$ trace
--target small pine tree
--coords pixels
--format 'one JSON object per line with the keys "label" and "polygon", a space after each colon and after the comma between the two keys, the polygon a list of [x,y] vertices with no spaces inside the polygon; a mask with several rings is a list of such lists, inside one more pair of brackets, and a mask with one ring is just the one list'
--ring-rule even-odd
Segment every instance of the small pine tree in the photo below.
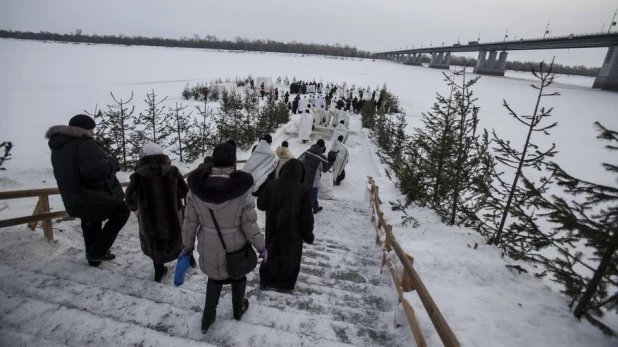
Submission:
{"label": "small pine tree", "polygon": [[[608,186],[582,180],[574,177],[567,173],[556,163],[550,163],[549,168],[559,185],[567,194],[580,199],[568,201],[564,198],[552,195],[551,199],[545,199],[540,194],[536,196],[537,203],[550,212],[545,214],[550,222],[556,225],[554,232],[564,233],[576,240],[583,240],[586,247],[593,250],[594,258],[590,259],[598,264],[593,268],[580,261],[583,255],[580,251],[574,256],[564,250],[560,252],[564,257],[548,264],[550,269],[555,275],[556,281],[565,285],[564,293],[572,298],[571,307],[576,303],[573,313],[578,319],[585,318],[608,334],[615,335],[617,334],[594,317],[602,317],[605,310],[618,310],[618,241],[618,186]],[[597,138],[610,142],[604,147],[611,151],[618,151],[618,131],[608,129],[595,121],[595,125],[599,132]],[[618,174],[618,164],[603,163],[604,170],[613,174]],[[581,269],[582,264],[593,272],[591,277],[582,274]]]}
{"label": "small pine tree", "polygon": [[276,83],[278,84],[281,84],[282,80],[280,76],[276,79]]}
{"label": "small pine tree", "polygon": [[204,100],[204,104],[203,108],[196,106],[196,108],[201,117],[200,119],[194,119],[194,126],[199,130],[199,134],[198,138],[199,146],[197,143],[196,145],[200,152],[200,156],[206,156],[207,151],[212,147],[213,143],[212,125],[213,119],[213,111],[208,106],[208,102]]}
{"label": "small pine tree", "polygon": [[5,170],[7,169],[1,166],[7,161],[11,159],[11,153],[10,153],[13,147],[13,143],[9,141],[5,141],[0,143],[0,148],[3,152],[0,156],[0,170]]}
{"label": "small pine tree", "polygon": [[133,99],[133,92],[127,101],[122,99],[118,100],[111,91],[110,94],[116,104],[108,105],[108,112],[98,111],[94,119],[97,124],[97,130],[94,137],[110,155],[120,159],[122,169],[126,171],[138,158],[139,147],[135,145],[133,138],[136,128],[133,115],[136,106],[129,106]]}
{"label": "small pine tree", "polygon": [[[541,62],[541,69],[538,73],[532,69],[532,73],[540,82],[540,86],[532,85],[538,92],[533,114],[528,116],[519,116],[504,99],[503,105],[510,114],[527,128],[527,134],[521,151],[511,146],[510,141],[503,140],[493,130],[493,140],[498,145],[494,148],[497,153],[496,160],[503,165],[515,170],[513,180],[509,182],[503,179],[503,172],[495,172],[494,177],[498,183],[492,186],[489,209],[491,212],[485,214],[485,227],[489,229],[487,233],[493,230],[493,235],[489,238],[488,243],[502,246],[513,258],[525,258],[530,246],[537,249],[542,247],[545,242],[544,238],[534,234],[538,231],[534,215],[530,215],[529,209],[534,207],[529,204],[534,193],[524,187],[524,169],[529,168],[539,171],[546,167],[548,158],[553,157],[557,152],[553,143],[549,149],[542,151],[532,141],[532,134],[538,133],[549,135],[549,130],[557,126],[557,121],[547,125],[543,124],[551,115],[553,108],[546,109],[540,105],[544,97],[559,95],[559,93],[547,93],[546,89],[553,83],[555,76],[552,72],[553,61],[546,70]],[[547,190],[551,183],[551,178],[543,177],[539,180],[540,184],[536,188],[536,193],[541,194]],[[509,214],[518,219],[520,223],[516,222],[507,227],[507,240],[502,239]]]}
{"label": "small pine tree", "polygon": [[215,120],[217,139],[218,143],[231,139],[235,140],[238,148],[245,150],[249,149],[253,143],[255,138],[252,119],[244,110],[246,104],[240,94],[235,91],[228,92],[227,90],[223,90],[221,100],[221,106],[218,114]]}
{"label": "small pine tree", "polygon": [[209,101],[216,102],[220,100],[221,92],[221,88],[220,88],[217,86],[213,86],[211,85],[210,89],[209,87],[208,99]]}
{"label": "small pine tree", "polygon": [[199,134],[195,132],[195,128],[192,126],[191,117],[192,112],[187,114],[183,111],[188,107],[181,104],[176,103],[175,108],[169,110],[169,116],[172,120],[169,125],[168,133],[169,132],[174,134],[171,144],[170,142],[171,152],[179,156],[180,162],[184,163],[195,161],[201,153],[198,140]]}
{"label": "small pine tree", "polygon": [[184,88],[182,92],[182,96],[185,100],[189,100],[191,97],[191,90],[188,83],[187,83]]}
{"label": "small pine tree", "polygon": [[168,97],[166,97],[159,101],[157,101],[157,96],[153,89],[152,92],[147,94],[144,101],[148,106],[148,110],[143,113],[140,112],[139,116],[135,120],[135,124],[142,127],[134,136],[134,137],[138,144],[142,144],[145,142],[152,142],[160,145],[165,148],[170,134],[170,129],[167,125],[171,120],[170,112],[166,112],[166,107],[161,105],[166,101]]}
{"label": "small pine tree", "polygon": [[286,75],[283,81],[285,85],[289,85],[290,83],[290,81],[287,75]]}

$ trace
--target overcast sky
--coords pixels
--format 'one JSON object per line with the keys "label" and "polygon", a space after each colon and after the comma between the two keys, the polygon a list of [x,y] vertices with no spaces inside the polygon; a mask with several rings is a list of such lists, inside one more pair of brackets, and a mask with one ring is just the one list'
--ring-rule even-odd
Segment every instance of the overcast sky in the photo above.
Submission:
{"label": "overcast sky", "polygon": [[[455,43],[459,37],[462,43],[476,39],[480,32],[481,41],[503,40],[507,26],[510,38],[529,38],[542,36],[547,22],[551,20],[549,28],[552,36],[582,33],[599,32],[604,24],[607,30],[614,12],[618,6],[618,0],[442,0],[438,1],[386,0],[228,0],[224,1],[182,0],[0,0],[0,28],[5,29],[67,33],[79,29],[88,34],[116,34],[171,37],[216,35],[221,38],[233,39],[237,36],[249,38],[266,38],[274,40],[325,43],[338,43],[354,45],[361,49],[373,51],[433,44],[438,45]],[[600,66],[607,49],[590,49],[589,50],[514,52],[509,55],[509,60],[532,60],[551,59],[555,54],[558,64]]]}

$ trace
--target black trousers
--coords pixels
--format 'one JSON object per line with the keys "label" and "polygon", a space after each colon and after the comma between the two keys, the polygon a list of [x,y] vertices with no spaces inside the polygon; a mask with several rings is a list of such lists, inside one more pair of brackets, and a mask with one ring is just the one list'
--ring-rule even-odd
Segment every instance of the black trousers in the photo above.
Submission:
{"label": "black trousers", "polygon": [[125,225],[130,215],[130,210],[124,201],[114,209],[103,227],[101,221],[87,220],[81,220],[81,223],[86,250],[86,254],[87,258],[99,258],[105,255],[107,251],[111,248],[119,232]]}
{"label": "black trousers", "polygon": [[244,276],[237,280],[228,279],[224,280],[214,280],[209,278],[207,284],[206,297],[205,301],[204,314],[203,314],[206,320],[211,320],[215,317],[221,291],[224,284],[231,284],[232,301],[233,311],[235,318],[239,315],[242,308],[243,300],[245,299],[246,283],[246,276]]}

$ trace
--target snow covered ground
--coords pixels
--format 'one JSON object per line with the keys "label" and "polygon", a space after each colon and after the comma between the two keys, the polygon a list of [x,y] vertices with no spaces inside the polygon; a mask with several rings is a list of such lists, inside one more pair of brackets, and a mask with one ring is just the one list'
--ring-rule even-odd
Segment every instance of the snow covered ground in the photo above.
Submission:
{"label": "snow covered ground", "polygon": [[[410,345],[408,328],[393,329],[393,317],[401,314],[389,276],[379,274],[380,250],[374,246],[365,189],[366,175],[377,176],[383,202],[396,199],[399,195],[385,175],[356,116],[350,126],[359,133],[350,139],[350,163],[345,181],[336,190],[336,200],[321,202],[326,209],[316,217],[316,245],[307,246],[297,292],[293,296],[256,290],[254,277],[248,293],[253,305],[241,323],[232,321],[229,291],[221,301],[218,320],[205,338],[198,330],[205,289],[205,276],[194,270],[183,287],[174,288],[169,277],[161,284],[154,283],[150,261],[140,251],[135,217],[131,218],[114,246],[118,259],[93,270],[84,263],[80,228],[77,222],[55,223],[57,244],[46,244],[40,230],[32,232],[24,226],[0,229],[0,345],[192,345],[204,341],[216,345]],[[30,189],[55,186],[44,132],[51,124],[65,124],[72,115],[111,102],[109,92],[126,99],[134,91],[137,111],[144,109],[143,96],[153,89],[171,103],[181,101],[182,86],[212,79],[249,75],[333,81],[372,87],[385,83],[399,97],[412,128],[419,125],[420,114],[430,109],[436,92],[447,93],[440,71],[379,61],[261,53],[240,53],[146,47],[99,46],[0,40],[0,135],[0,139],[15,142],[14,157],[0,173],[0,190]],[[411,211],[421,224],[416,230],[399,225],[400,217],[385,206],[384,211],[404,249],[415,257],[415,266],[456,335],[465,346],[616,346],[616,340],[608,339],[586,322],[577,322],[568,311],[566,298],[531,275],[513,273],[503,265],[510,263],[472,231],[444,226],[431,211],[416,208]],[[547,142],[556,142],[559,150],[558,162],[575,175],[603,183],[613,184],[613,178],[602,171],[599,164],[612,158],[602,150],[591,125],[597,119],[610,128],[618,128],[618,97],[613,93],[589,89],[593,79],[561,76],[553,89],[564,95],[550,100],[560,125]],[[483,76],[475,88],[483,125],[497,130],[517,144],[521,131],[501,106],[504,97],[516,108],[529,113],[534,105],[530,73],[507,73],[507,78]],[[0,202],[0,219],[29,214],[36,204],[33,198]],[[410,296],[430,346],[441,344],[414,292]],[[292,139],[289,145],[296,156],[308,147]],[[285,128],[275,133],[273,146],[286,139]],[[51,205],[57,209],[63,208],[56,196]],[[187,172],[194,165],[180,165],[180,170]],[[120,173],[121,181],[127,181],[129,173]],[[293,119],[286,128],[293,128],[298,119]]]}

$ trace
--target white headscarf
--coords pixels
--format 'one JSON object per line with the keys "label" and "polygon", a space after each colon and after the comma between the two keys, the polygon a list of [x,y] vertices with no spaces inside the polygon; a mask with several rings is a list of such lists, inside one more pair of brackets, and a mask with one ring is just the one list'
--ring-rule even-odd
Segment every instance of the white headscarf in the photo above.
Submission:
{"label": "white headscarf", "polygon": [[160,155],[164,154],[162,148],[158,144],[152,143],[147,143],[141,148],[140,153],[139,152],[141,158],[146,157],[144,156]]}

